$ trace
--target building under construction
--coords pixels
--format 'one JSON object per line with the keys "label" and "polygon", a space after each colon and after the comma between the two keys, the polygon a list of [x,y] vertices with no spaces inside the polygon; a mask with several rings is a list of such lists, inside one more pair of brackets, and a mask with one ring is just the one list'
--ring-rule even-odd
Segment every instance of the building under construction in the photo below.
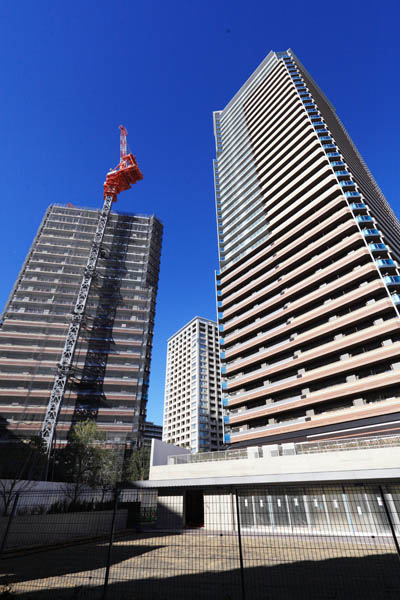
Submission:
{"label": "building under construction", "polygon": [[[112,212],[108,218],[69,370],[62,403],[57,416],[57,426],[53,442],[61,446],[66,440],[71,426],[78,420],[94,417],[109,442],[130,442],[134,445],[142,443],[145,417],[162,234],[162,226],[156,217]],[[4,310],[2,328],[0,332],[0,378],[1,432],[3,439],[12,437],[27,438],[40,434],[63,351],[83,273],[90,251],[101,211],[54,204],[48,208]]]}

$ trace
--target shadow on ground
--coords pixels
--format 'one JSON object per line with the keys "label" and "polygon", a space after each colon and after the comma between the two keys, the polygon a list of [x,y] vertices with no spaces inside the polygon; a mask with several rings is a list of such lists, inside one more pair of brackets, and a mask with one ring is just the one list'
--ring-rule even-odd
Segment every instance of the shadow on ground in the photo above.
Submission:
{"label": "shadow on ground", "polygon": [[[400,562],[396,554],[382,554],[370,556],[339,558],[316,561],[302,561],[265,567],[245,567],[244,576],[245,600],[394,600],[400,597]],[[162,573],[157,572],[157,563],[151,563],[151,554],[148,554],[149,563],[145,573],[139,570],[134,563],[115,569],[117,564],[145,553],[150,553],[160,546],[127,546],[114,547],[106,600],[243,600],[240,569],[232,569],[216,572],[210,570],[194,574],[183,574],[168,577],[164,563]],[[93,556],[93,546],[90,553],[77,550],[75,565],[67,569],[62,565],[62,549],[55,551],[61,554],[57,556],[46,554],[46,562],[41,569],[46,575],[37,573],[39,555],[35,555],[35,560],[24,566],[22,580],[17,568],[3,580],[6,585],[0,591],[0,597],[27,600],[103,600],[103,571],[100,577],[87,578],[82,586],[82,577],[74,583],[72,576],[79,567],[80,572],[104,567],[105,551],[101,548],[98,556]],[[25,590],[23,582],[33,575],[37,577],[60,577],[60,582],[52,580],[51,589],[45,579],[38,580],[36,589],[30,584],[30,590]],[[196,557],[187,556],[187,571],[191,568],[190,562]],[[32,556],[26,557],[31,562]]]}
{"label": "shadow on ground", "polygon": [[[108,547],[108,542],[100,541],[96,543],[91,542],[46,549],[28,551],[24,554],[4,557],[0,562],[0,586],[45,578],[66,577],[79,573],[84,573],[87,577],[90,572],[105,568],[107,563]],[[112,547],[110,566],[116,565],[128,560],[133,559],[162,547],[162,545],[150,544],[146,545],[116,544]],[[148,536],[140,536],[144,541]],[[158,540],[163,534],[157,534]],[[99,576],[105,576],[101,572]]]}

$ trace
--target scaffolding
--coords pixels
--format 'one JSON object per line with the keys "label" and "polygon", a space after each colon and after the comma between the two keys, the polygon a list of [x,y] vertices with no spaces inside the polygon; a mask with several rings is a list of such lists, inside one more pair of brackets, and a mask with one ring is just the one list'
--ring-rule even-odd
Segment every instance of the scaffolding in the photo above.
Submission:
{"label": "scaffolding", "polygon": [[95,234],[73,312],[60,362],[57,366],[57,372],[42,427],[41,436],[47,453],[50,454],[53,442],[56,424],[63,399],[67,380],[70,374],[76,345],[80,331],[88,297],[95,272],[107,223],[109,218],[114,198],[112,194],[105,196],[102,211],[101,211]]}
{"label": "scaffolding", "polygon": [[104,235],[113,202],[116,202],[118,194],[122,191],[128,190],[131,186],[143,178],[142,174],[133,155],[127,151],[127,130],[120,124],[120,161],[116,168],[109,171],[104,184],[104,201],[84,272],[78,295],[73,312],[60,362],[57,366],[57,371],[46,412],[41,431],[41,436],[47,455],[51,452],[58,417],[64,396],[67,380],[70,375],[76,345],[79,335],[92,282],[94,277]]}

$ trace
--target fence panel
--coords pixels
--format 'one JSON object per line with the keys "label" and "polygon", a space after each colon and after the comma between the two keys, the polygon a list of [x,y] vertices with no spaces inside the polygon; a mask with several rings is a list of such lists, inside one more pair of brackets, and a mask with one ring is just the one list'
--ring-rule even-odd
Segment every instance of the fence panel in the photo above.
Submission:
{"label": "fence panel", "polygon": [[384,506],[388,491],[383,498],[379,486],[359,486],[349,485],[344,487],[320,486],[302,488],[298,486],[243,488],[238,490],[243,553],[246,600],[269,598],[276,600],[308,600],[312,598],[324,598],[357,600],[398,598],[400,591],[400,564],[395,542]]}
{"label": "fence panel", "polygon": [[[113,512],[112,500],[102,504],[93,493],[80,493],[78,502],[59,493],[27,491],[20,494],[15,513],[10,525],[1,562],[0,591],[24,598],[66,598],[85,598],[89,600],[101,599],[107,561],[108,544]],[[116,526],[119,530],[126,528],[127,510],[121,510],[117,516]],[[4,535],[9,515],[0,518],[0,540]]]}
{"label": "fence panel", "polygon": [[[0,518],[0,543],[4,539],[4,551],[1,562],[0,594],[7,592],[22,599],[149,600],[322,600],[388,600],[400,597],[400,563],[396,536],[400,536],[400,488],[398,484],[364,485],[349,483],[344,485],[223,487],[128,490],[120,491],[116,504],[111,494],[106,505],[91,494],[81,495],[80,503],[62,502],[50,492],[25,492],[20,494],[14,515],[9,514],[14,503],[9,503],[8,514]],[[115,528],[112,545],[110,543],[113,517]],[[103,587],[108,576],[108,587]]]}
{"label": "fence panel", "polygon": [[240,575],[240,565],[237,534],[235,529],[234,496],[231,491],[205,495],[202,490],[176,490],[172,492],[160,492],[156,496],[150,491],[143,491],[140,498],[141,510],[140,519],[129,535],[116,540],[113,547],[113,552],[126,549],[131,558],[123,562],[115,561],[111,567],[107,599],[126,599],[130,598],[158,600],[209,600],[215,598],[222,600],[241,600]]}

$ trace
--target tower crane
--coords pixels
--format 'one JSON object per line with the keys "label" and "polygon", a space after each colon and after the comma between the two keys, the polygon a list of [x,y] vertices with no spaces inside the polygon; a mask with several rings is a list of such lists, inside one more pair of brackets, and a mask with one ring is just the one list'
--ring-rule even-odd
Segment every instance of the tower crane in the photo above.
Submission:
{"label": "tower crane", "polygon": [[117,201],[117,197],[119,193],[128,189],[143,177],[135,158],[127,149],[127,130],[120,124],[120,161],[118,165],[107,173],[104,185],[104,201],[92,243],[76,301],[72,314],[61,358],[57,366],[56,375],[46,412],[41,431],[41,437],[46,452],[49,457],[52,448],[56,426],[63,400],[67,381],[70,374],[76,346],[93,278],[94,277],[104,235],[113,203]]}

